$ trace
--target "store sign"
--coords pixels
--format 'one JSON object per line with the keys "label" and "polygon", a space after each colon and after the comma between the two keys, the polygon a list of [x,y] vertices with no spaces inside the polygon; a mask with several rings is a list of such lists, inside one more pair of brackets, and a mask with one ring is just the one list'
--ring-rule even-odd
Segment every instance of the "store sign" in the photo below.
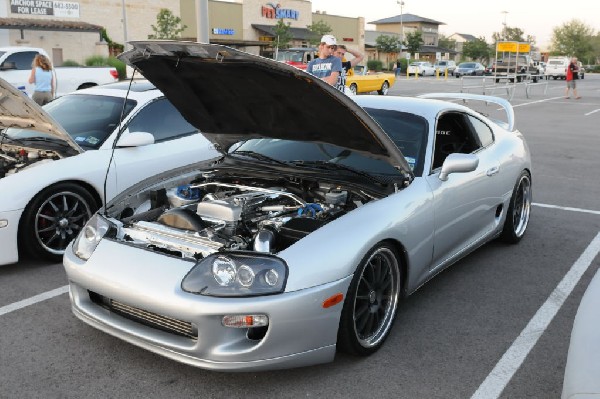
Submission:
{"label": "store sign", "polygon": [[79,18],[79,11],[80,7],[79,3],[72,2],[45,0],[10,0],[11,8],[11,13],[16,14],[34,15]]}
{"label": "store sign", "polygon": [[213,28],[212,31],[213,34],[218,35],[234,35],[235,33],[234,29],[226,28]]}
{"label": "store sign", "polygon": [[266,18],[273,19],[291,19],[298,20],[300,14],[299,11],[294,10],[290,9],[283,9],[280,4],[267,3],[267,6],[261,6],[261,15]]}

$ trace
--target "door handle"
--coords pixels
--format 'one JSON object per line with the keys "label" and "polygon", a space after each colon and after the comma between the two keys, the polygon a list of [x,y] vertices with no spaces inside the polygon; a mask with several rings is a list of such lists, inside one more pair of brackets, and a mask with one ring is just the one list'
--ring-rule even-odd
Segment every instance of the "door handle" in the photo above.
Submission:
{"label": "door handle", "polygon": [[487,170],[486,175],[488,176],[492,176],[498,173],[499,171],[499,166],[495,166]]}

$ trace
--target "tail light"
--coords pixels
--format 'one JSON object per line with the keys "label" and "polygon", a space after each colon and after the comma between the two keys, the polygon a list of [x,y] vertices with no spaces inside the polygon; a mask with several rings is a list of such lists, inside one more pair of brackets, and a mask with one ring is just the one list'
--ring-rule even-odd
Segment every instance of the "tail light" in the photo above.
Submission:
{"label": "tail light", "polygon": [[118,76],[118,71],[114,68],[110,70],[111,77],[112,76],[114,79],[118,79],[119,75]]}

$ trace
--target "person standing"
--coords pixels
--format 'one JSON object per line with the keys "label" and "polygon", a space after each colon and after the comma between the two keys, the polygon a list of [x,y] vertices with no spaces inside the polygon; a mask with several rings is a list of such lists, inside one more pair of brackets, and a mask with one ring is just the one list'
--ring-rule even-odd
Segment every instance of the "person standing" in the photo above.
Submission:
{"label": "person standing", "polygon": [[47,57],[41,54],[37,54],[33,60],[31,73],[28,82],[31,84],[35,84],[34,92],[32,97],[35,102],[41,106],[50,102],[54,98],[55,88],[55,84],[54,75],[50,61]]}
{"label": "person standing", "polygon": [[[334,52],[335,56],[341,59],[343,69],[347,76],[353,75],[352,68],[362,61],[364,57],[364,55],[356,50],[349,49],[344,45],[338,45],[336,50]],[[346,53],[352,54],[354,58],[349,61],[344,57]]]}
{"label": "person standing", "polygon": [[337,48],[337,42],[335,37],[331,35],[325,35],[322,37],[318,48],[319,56],[308,63],[306,71],[311,74],[323,80],[329,84],[336,87],[338,90],[343,91],[345,76],[342,78],[342,69],[343,71],[341,60],[333,55],[333,53]]}
{"label": "person standing", "polygon": [[576,83],[579,74],[579,70],[576,57],[573,57],[570,63],[567,68],[566,73],[566,80],[567,84],[565,98],[569,100],[569,90],[571,89],[576,100],[582,98],[577,94]]}

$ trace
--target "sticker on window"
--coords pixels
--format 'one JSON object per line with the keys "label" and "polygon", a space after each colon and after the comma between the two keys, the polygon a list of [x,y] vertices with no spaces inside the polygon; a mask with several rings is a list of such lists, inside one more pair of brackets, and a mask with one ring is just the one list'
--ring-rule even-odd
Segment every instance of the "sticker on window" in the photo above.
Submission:
{"label": "sticker on window", "polygon": [[88,143],[92,145],[96,145],[99,141],[99,139],[93,136],[89,136],[84,140]]}
{"label": "sticker on window", "polygon": [[413,170],[416,162],[416,159],[412,157],[405,156],[405,158],[411,169],[412,170]]}
{"label": "sticker on window", "polygon": [[81,142],[86,141],[86,138],[84,137],[78,136],[73,139],[77,142]]}

